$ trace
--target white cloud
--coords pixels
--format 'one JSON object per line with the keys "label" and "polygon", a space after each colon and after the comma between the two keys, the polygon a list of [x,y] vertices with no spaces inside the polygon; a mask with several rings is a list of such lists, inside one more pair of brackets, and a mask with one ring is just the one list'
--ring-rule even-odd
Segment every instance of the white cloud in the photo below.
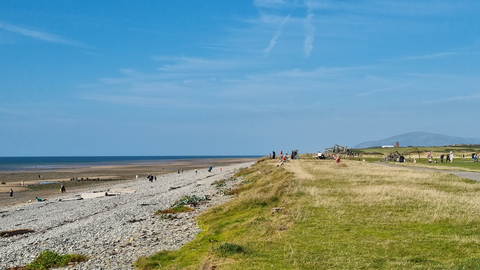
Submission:
{"label": "white cloud", "polygon": [[459,101],[463,101],[480,99],[480,94],[471,94],[473,95],[457,96],[439,99],[423,101],[422,103],[428,104],[437,103],[445,103]]}
{"label": "white cloud", "polygon": [[311,9],[334,10],[359,14],[386,14],[409,15],[415,15],[422,16],[427,15],[450,14],[470,12],[475,11],[474,7],[478,6],[478,2],[472,1],[451,1],[445,0],[421,1],[389,0],[391,1],[377,0],[349,1],[323,0],[305,0],[306,6]]}
{"label": "white cloud", "polygon": [[1,29],[14,33],[30,37],[36,39],[54,43],[68,45],[85,47],[81,44],[80,43],[68,40],[61,37],[57,35],[52,34],[28,29],[8,24],[0,22],[0,29]]}
{"label": "white cloud", "polygon": [[306,35],[304,45],[304,55],[306,58],[310,57],[312,51],[314,46],[313,45],[315,31],[316,29],[312,24],[313,12],[312,14],[310,10],[309,12],[306,19],[305,20],[305,25]]}
{"label": "white cloud", "polygon": [[282,6],[286,4],[287,3],[283,0],[254,0],[254,5],[258,7],[273,7]]}
{"label": "white cloud", "polygon": [[445,57],[458,54],[459,53],[449,52],[444,52],[440,53],[426,55],[416,56],[412,56],[401,58],[401,60],[413,60],[430,59],[436,59]]}
{"label": "white cloud", "polygon": [[356,96],[363,96],[370,95],[376,93],[388,91],[396,89],[405,87],[406,86],[411,84],[411,82],[408,82],[403,84],[391,87],[388,87],[371,91],[357,94]]}
{"label": "white cloud", "polygon": [[287,22],[290,17],[290,15],[288,15],[281,23],[278,30],[276,31],[274,35],[270,41],[270,45],[264,50],[264,53],[268,56],[271,50],[272,50],[276,43],[276,41],[280,36],[282,33],[284,24]]}

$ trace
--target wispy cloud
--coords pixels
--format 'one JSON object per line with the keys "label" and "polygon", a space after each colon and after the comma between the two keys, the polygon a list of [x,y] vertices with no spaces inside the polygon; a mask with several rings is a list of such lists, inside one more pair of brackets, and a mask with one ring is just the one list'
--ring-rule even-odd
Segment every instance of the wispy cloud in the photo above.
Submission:
{"label": "wispy cloud", "polygon": [[312,25],[313,14],[311,10],[312,9],[309,9],[308,14],[305,20],[305,25],[306,35],[304,45],[304,55],[306,58],[310,57],[312,51],[314,46],[313,47],[314,36],[316,28]]}
{"label": "wispy cloud", "polygon": [[0,22],[0,29],[6,30],[7,31],[36,39],[45,41],[53,43],[68,45],[75,46],[84,47],[86,46],[82,44],[77,42],[66,39],[60,36],[44,32],[37,31],[28,29],[21,27],[16,26],[5,23]]}
{"label": "wispy cloud", "polygon": [[278,38],[279,38],[282,33],[284,24],[287,22],[290,17],[290,15],[288,15],[281,23],[278,29],[275,33],[271,40],[269,45],[264,51],[264,53],[268,56],[270,52],[274,47]]}
{"label": "wispy cloud", "polygon": [[457,96],[439,99],[432,100],[428,100],[421,102],[425,104],[440,103],[445,103],[459,101],[473,100],[480,99],[480,94],[473,94],[471,95]]}
{"label": "wispy cloud", "polygon": [[446,0],[430,1],[415,1],[393,0],[390,1],[376,0],[344,1],[326,0],[319,1],[313,0],[305,0],[305,4],[310,8],[314,9],[329,10],[333,10],[353,13],[358,14],[385,14],[408,15],[415,15],[422,16],[427,15],[450,14],[470,12],[473,12],[478,4],[474,1],[450,1]]}
{"label": "wispy cloud", "polygon": [[400,58],[400,60],[415,60],[430,59],[434,59],[443,58],[449,56],[459,54],[455,52],[443,52],[441,53],[432,54],[417,56],[411,56]]}
{"label": "wispy cloud", "polygon": [[288,3],[287,2],[283,0],[254,0],[253,2],[255,6],[260,7],[266,7],[270,8],[271,7],[276,7],[283,6]]}
{"label": "wispy cloud", "polygon": [[315,69],[311,71],[303,71],[299,69],[295,69],[286,71],[279,72],[271,75],[274,76],[282,77],[299,78],[314,78],[323,77],[342,76],[356,72],[363,72],[366,70],[380,69],[380,66],[357,66],[355,67],[320,67]]}
{"label": "wispy cloud", "polygon": [[405,87],[406,86],[411,84],[413,82],[408,82],[403,84],[391,87],[388,87],[371,91],[366,92],[357,94],[356,96],[358,97],[363,96],[370,95],[376,93],[388,91]]}

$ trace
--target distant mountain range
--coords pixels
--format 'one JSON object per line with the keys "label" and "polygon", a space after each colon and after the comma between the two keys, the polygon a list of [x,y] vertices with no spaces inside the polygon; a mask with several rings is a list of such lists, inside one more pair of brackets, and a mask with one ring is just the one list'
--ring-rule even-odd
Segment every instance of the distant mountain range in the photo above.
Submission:
{"label": "distant mountain range", "polygon": [[480,138],[469,138],[453,137],[444,135],[425,132],[413,132],[395,136],[381,140],[361,143],[355,146],[356,149],[363,148],[377,147],[387,145],[395,145],[396,142],[399,142],[400,147],[413,146],[442,146],[456,144],[480,144]]}

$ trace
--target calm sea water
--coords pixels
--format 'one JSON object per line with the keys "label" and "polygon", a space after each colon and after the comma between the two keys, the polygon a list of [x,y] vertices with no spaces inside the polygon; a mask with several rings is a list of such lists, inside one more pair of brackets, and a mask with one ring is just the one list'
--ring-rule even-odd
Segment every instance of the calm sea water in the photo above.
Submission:
{"label": "calm sea water", "polygon": [[68,168],[77,168],[93,166],[123,165],[138,164],[145,164],[163,162],[175,160],[198,159],[212,159],[235,158],[256,158],[261,156],[89,156],[81,156],[77,157],[72,156],[68,157],[0,157],[0,171],[21,171],[42,170],[46,170]]}

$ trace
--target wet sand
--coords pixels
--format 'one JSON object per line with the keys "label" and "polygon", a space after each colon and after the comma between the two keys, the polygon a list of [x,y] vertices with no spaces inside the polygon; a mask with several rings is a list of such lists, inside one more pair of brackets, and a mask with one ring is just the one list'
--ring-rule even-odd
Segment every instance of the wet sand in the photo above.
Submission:
{"label": "wet sand", "polygon": [[[25,204],[30,200],[34,201],[36,197],[44,199],[60,195],[60,186],[62,182],[65,185],[67,193],[78,193],[88,188],[95,186],[103,186],[114,185],[123,182],[135,180],[137,174],[140,179],[146,179],[148,174],[157,175],[157,179],[161,180],[162,175],[183,170],[207,170],[209,166],[220,167],[232,164],[254,161],[259,158],[228,158],[224,159],[201,159],[179,160],[171,160],[153,163],[130,165],[96,166],[85,168],[77,168],[46,170],[26,171],[0,172],[0,183],[5,183],[0,185],[0,207],[12,205]],[[12,188],[14,192],[14,199],[9,198],[9,192]],[[28,186],[24,187],[20,186],[23,180]],[[38,184],[41,182],[53,182],[53,184]],[[99,178],[101,180],[90,180]],[[79,181],[82,177],[84,181]],[[77,180],[71,181],[72,178]],[[87,177],[90,181],[86,181]]]}

